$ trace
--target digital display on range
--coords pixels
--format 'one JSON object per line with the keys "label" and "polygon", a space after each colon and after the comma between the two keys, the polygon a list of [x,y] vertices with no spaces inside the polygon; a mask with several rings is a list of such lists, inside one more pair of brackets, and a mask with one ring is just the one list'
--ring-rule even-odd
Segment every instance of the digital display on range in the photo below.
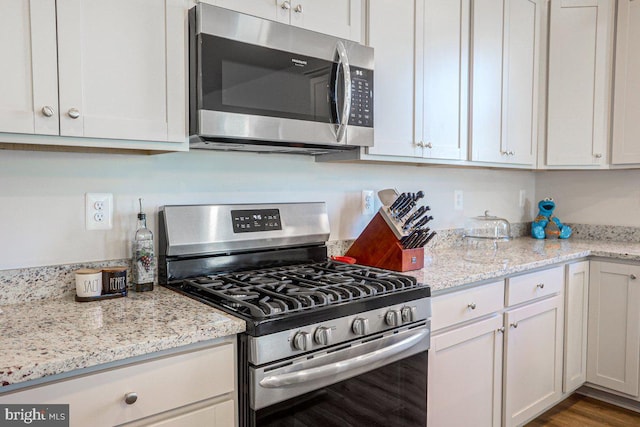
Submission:
{"label": "digital display on range", "polygon": [[254,232],[276,230],[281,230],[282,228],[279,209],[261,209],[257,210],[232,210],[231,213],[234,233],[239,233]]}

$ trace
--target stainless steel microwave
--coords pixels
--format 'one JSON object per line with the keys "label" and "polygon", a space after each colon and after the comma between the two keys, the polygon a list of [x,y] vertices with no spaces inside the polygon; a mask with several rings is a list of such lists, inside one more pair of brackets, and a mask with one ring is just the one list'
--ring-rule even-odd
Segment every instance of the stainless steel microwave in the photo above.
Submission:
{"label": "stainless steel microwave", "polygon": [[190,11],[190,148],[316,154],[373,146],[374,117],[373,104],[373,49],[354,42],[213,6],[200,3]]}

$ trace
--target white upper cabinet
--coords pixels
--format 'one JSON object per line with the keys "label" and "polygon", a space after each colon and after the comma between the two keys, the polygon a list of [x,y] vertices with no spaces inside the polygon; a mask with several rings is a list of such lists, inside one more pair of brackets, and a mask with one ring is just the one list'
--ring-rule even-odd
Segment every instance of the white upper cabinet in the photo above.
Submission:
{"label": "white upper cabinet", "polygon": [[[37,144],[172,150],[187,149],[186,116],[186,11],[186,0],[117,0],[111,1],[85,0],[31,1],[13,0],[0,3],[0,22],[7,35],[0,40],[0,54],[3,58],[1,86],[3,95],[0,105],[0,132],[84,138],[49,138],[42,140],[1,137],[5,141]],[[162,144],[135,143],[136,140],[165,142]]]}
{"label": "white upper cabinet", "polygon": [[34,134],[59,135],[58,108],[56,21],[55,0],[5,0],[0,5],[0,54],[2,58],[0,65],[0,131],[4,132]]}
{"label": "white upper cabinet", "polygon": [[396,156],[417,156],[421,154],[414,142],[414,55],[414,32],[415,0],[376,0],[369,3],[368,12],[368,37],[367,44],[375,50],[374,95],[374,146],[367,149],[368,154]]}
{"label": "white upper cabinet", "polygon": [[537,144],[537,126],[540,37],[542,17],[542,0],[475,0],[473,9],[472,38],[471,103],[470,131],[473,161],[533,165]]}
{"label": "white upper cabinet", "polygon": [[614,0],[552,0],[550,12],[548,73],[548,95],[546,164],[552,166],[592,166],[605,165],[607,161],[608,122],[609,110],[611,55]]}
{"label": "white upper cabinet", "polygon": [[215,5],[248,14],[284,23],[335,36],[360,42],[362,38],[362,0],[240,0],[206,0],[206,2]]}
{"label": "white upper cabinet", "polygon": [[640,49],[640,2],[629,0],[619,0],[618,5],[615,68],[615,87],[613,107],[612,164],[623,164],[640,163],[640,109]]}
{"label": "white upper cabinet", "polygon": [[466,160],[468,141],[468,87],[470,0],[423,0],[417,9],[416,24],[416,54],[415,143],[419,150],[418,155],[426,158],[460,160]]}

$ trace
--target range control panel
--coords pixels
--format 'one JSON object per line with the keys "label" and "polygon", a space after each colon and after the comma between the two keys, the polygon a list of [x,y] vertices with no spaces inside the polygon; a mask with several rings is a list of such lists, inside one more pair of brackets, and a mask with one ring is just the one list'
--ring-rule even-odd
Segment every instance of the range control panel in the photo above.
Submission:
{"label": "range control panel", "polygon": [[276,230],[282,230],[282,228],[279,209],[261,209],[257,210],[231,210],[231,213],[234,233],[239,233],[254,232]]}
{"label": "range control panel", "polygon": [[350,125],[366,127],[373,127],[373,71],[366,69],[351,66],[351,109],[348,124]]}

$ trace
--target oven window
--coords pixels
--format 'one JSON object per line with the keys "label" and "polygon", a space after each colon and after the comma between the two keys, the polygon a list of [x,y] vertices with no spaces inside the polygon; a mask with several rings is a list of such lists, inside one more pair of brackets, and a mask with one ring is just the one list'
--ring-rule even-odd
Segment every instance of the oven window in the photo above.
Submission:
{"label": "oven window", "polygon": [[272,426],[284,427],[289,426],[303,427],[310,426],[353,426],[362,427],[383,426],[387,427],[426,426],[427,376],[427,351],[413,356],[350,379],[260,410],[253,414],[254,424],[261,427]]}
{"label": "oven window", "polygon": [[235,41],[201,33],[200,78],[202,95],[201,108],[207,110],[295,119],[328,123],[332,123],[332,86],[330,82],[335,80],[337,66],[334,62],[290,53]]}

